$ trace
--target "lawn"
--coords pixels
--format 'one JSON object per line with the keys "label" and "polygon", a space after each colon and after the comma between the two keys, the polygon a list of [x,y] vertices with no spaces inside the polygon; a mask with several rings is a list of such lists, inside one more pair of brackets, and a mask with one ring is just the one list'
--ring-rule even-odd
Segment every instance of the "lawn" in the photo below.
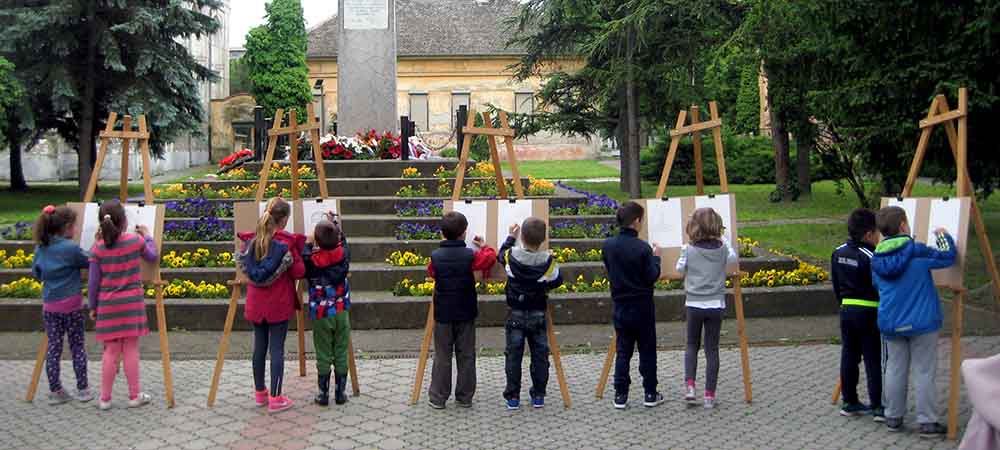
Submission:
{"label": "lawn", "polygon": [[[8,224],[20,221],[34,221],[44,206],[48,204],[58,205],[80,200],[78,188],[75,184],[51,184],[31,183],[28,192],[9,192],[9,185],[0,185],[0,224]],[[117,197],[118,191],[118,185],[106,185],[102,184],[98,190],[97,199]],[[133,184],[128,187],[130,195],[142,195],[142,185]]]}
{"label": "lawn", "polygon": [[[578,160],[554,161],[548,160],[546,161],[518,161],[518,167],[522,176],[528,176],[553,180],[608,178],[619,178],[619,170],[605,165],[595,160]],[[504,170],[509,171],[509,164],[505,162],[501,164]]]}

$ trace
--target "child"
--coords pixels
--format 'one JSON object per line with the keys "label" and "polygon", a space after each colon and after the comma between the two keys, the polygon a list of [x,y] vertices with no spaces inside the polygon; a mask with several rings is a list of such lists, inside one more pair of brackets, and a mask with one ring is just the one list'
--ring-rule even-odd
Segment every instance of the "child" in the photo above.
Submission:
{"label": "child", "polygon": [[705,353],[707,369],[703,404],[704,408],[714,408],[719,367],[719,341],[722,322],[725,310],[726,266],[736,262],[738,257],[733,248],[724,241],[722,217],[709,207],[695,210],[686,228],[690,244],[683,247],[675,269],[684,276],[686,299],[687,345],[685,354],[686,402],[695,403],[695,381],[697,369],[697,358],[704,328]]}
{"label": "child", "polygon": [[[289,233],[284,230],[291,211],[289,204],[281,198],[272,198],[258,221],[256,233],[240,233],[239,238],[245,243],[238,260],[239,268],[248,278],[245,318],[252,323],[254,331],[253,357],[252,361],[256,403],[258,407],[268,406],[269,413],[284,411],[292,407],[292,401],[282,394],[285,338],[288,330],[288,322],[296,310],[301,308],[301,301],[296,291],[295,280],[303,278],[305,270],[301,255],[306,237]],[[271,380],[270,391],[266,390],[264,380],[265,360],[269,350],[271,355]]]}
{"label": "child", "polygon": [[456,402],[460,407],[471,408],[476,386],[475,349],[475,319],[478,315],[475,271],[489,271],[496,262],[496,252],[486,244],[482,237],[476,236],[474,240],[475,250],[468,248],[465,241],[468,224],[466,217],[459,212],[449,212],[442,218],[441,231],[445,239],[432,254],[428,269],[428,275],[436,280],[433,300],[435,325],[434,332],[434,357],[429,395],[429,405],[435,409],[444,409],[452,390],[452,353],[454,353],[457,367],[457,380],[454,391]]}
{"label": "child", "polygon": [[43,322],[48,338],[48,347],[46,355],[46,370],[50,387],[49,404],[55,405],[67,402],[72,398],[62,387],[60,379],[60,364],[63,347],[63,335],[67,336],[73,359],[73,366],[77,382],[76,399],[84,403],[92,400],[93,396],[88,387],[87,360],[84,337],[85,325],[82,297],[81,270],[89,267],[89,256],[72,240],[75,230],[76,213],[68,207],[47,205],[33,227],[36,245],[32,267],[34,276],[43,283]]}
{"label": "child", "polygon": [[[844,403],[839,413],[843,416],[859,416],[870,412],[877,423],[885,420],[882,401],[881,358],[881,339],[878,327],[879,294],[872,283],[871,260],[879,239],[874,212],[863,208],[853,210],[848,219],[848,231],[850,239],[835,250],[831,257],[831,276],[835,295],[842,306],[840,316],[842,339],[841,376]],[[859,401],[857,391],[859,376],[858,364],[864,360],[870,406],[866,406]]]}
{"label": "child", "polygon": [[119,357],[123,360],[129,391],[128,408],[138,407],[149,403],[151,399],[149,395],[140,391],[139,376],[139,354],[138,337],[148,334],[147,319],[141,275],[141,260],[156,262],[158,257],[156,244],[145,225],[135,225],[136,234],[129,233],[124,207],[117,201],[108,201],[101,205],[99,211],[100,223],[99,240],[94,244],[89,269],[88,293],[91,319],[96,320],[96,339],[104,343],[101,391],[99,407],[103,411],[111,408],[112,387],[119,368]]}
{"label": "child", "polygon": [[328,220],[323,220],[316,224],[312,242],[307,244],[303,256],[308,283],[309,301],[308,315],[313,321],[313,338],[317,360],[318,384],[319,392],[313,401],[320,406],[328,406],[331,369],[332,364],[335,372],[335,401],[338,406],[347,402],[345,390],[348,372],[348,351],[350,328],[349,310],[350,306],[350,290],[347,278],[350,260],[350,254],[347,244],[335,215],[330,214]]}
{"label": "child", "polygon": [[[505,326],[506,336],[505,367],[507,382],[503,395],[508,410],[516,410],[520,408],[521,367],[526,340],[530,346],[532,387],[529,392],[534,408],[543,408],[549,369],[549,351],[546,320],[547,292],[558,287],[563,283],[558,264],[549,252],[538,250],[547,237],[546,222],[530,216],[520,227],[516,224],[509,226],[510,235],[500,249],[498,260],[505,267],[508,279],[505,290],[507,304],[510,308]],[[522,247],[515,247],[519,233]]]}
{"label": "child", "polygon": [[663,397],[657,390],[657,377],[655,313],[653,301],[654,285],[661,273],[660,248],[651,249],[650,245],[638,238],[645,209],[633,200],[621,206],[616,213],[616,219],[621,230],[619,235],[607,239],[603,245],[603,261],[610,281],[613,304],[613,321],[617,338],[616,343],[617,349],[614,379],[615,397],[613,406],[617,409],[626,409],[628,400],[628,393],[631,380],[629,373],[632,355],[637,345],[639,353],[639,371],[643,378],[645,407],[655,407],[663,402]]}
{"label": "child", "polygon": [[950,267],[955,262],[956,252],[953,238],[943,229],[935,230],[941,249],[935,249],[912,240],[905,212],[902,208],[892,206],[880,209],[876,217],[878,229],[886,239],[878,245],[872,259],[873,280],[879,294],[878,325],[884,339],[886,365],[884,369],[885,412],[887,429],[891,432],[901,431],[906,410],[907,383],[911,367],[916,386],[917,420],[921,437],[929,438],[943,436],[947,429],[937,421],[936,402],[937,343],[943,319],[938,296],[930,270]]}

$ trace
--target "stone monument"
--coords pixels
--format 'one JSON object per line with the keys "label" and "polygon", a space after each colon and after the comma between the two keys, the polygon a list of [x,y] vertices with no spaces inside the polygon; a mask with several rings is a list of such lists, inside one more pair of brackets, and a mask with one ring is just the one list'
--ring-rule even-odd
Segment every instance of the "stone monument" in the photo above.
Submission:
{"label": "stone monument", "polygon": [[370,129],[398,131],[397,96],[397,58],[395,0],[338,0],[339,36],[337,54],[337,65],[338,130],[340,135],[351,135],[357,131]]}

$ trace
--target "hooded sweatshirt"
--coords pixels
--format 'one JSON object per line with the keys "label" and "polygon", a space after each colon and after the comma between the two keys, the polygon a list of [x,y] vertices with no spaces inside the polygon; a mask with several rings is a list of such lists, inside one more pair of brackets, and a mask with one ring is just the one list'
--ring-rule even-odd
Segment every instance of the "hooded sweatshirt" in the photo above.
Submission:
{"label": "hooded sweatshirt", "polygon": [[311,244],[306,245],[303,257],[308,282],[309,302],[308,314],[311,319],[316,320],[332,316],[350,308],[350,290],[347,278],[350,262],[350,253],[345,238],[334,249],[322,249]]}
{"label": "hooded sweatshirt", "polygon": [[532,251],[522,247],[515,247],[516,241],[515,237],[508,237],[499,252],[498,261],[503,264],[508,278],[505,289],[506,301],[511,309],[520,310],[545,310],[547,306],[548,291],[556,288],[563,284],[558,264],[548,251]]}
{"label": "hooded sweatshirt", "polygon": [[680,273],[685,274],[684,283],[686,295],[686,306],[701,309],[720,309],[725,308],[726,270],[727,265],[736,262],[738,257],[733,249],[721,240],[713,239],[700,241],[683,246],[675,268]]}
{"label": "hooded sweatshirt", "polygon": [[930,270],[949,267],[954,264],[956,256],[955,244],[951,236],[946,234],[947,250],[939,250],[914,241],[910,236],[900,235],[884,240],[877,246],[871,262],[874,283],[879,292],[878,325],[881,332],[885,337],[916,336],[936,331],[941,329],[943,318],[939,299]]}
{"label": "hooded sweatshirt", "polygon": [[259,261],[255,259],[253,241],[254,233],[239,233],[238,237],[243,243],[244,247],[237,260],[240,271],[244,273],[249,280],[244,318],[254,323],[266,322],[272,324],[289,320],[297,309],[301,307],[301,301],[296,293],[295,280],[303,278],[305,270],[301,255],[305,240],[303,235],[289,233],[280,229],[273,235],[267,256]]}

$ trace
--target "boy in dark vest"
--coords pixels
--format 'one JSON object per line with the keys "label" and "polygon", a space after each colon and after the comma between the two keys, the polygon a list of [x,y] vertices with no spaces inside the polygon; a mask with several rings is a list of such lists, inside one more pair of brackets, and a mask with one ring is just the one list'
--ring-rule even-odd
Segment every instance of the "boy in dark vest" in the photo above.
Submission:
{"label": "boy in dark vest", "polygon": [[476,386],[475,349],[475,319],[478,313],[475,271],[489,271],[496,262],[496,252],[486,244],[481,235],[474,238],[475,250],[468,248],[465,241],[468,222],[465,216],[457,212],[449,212],[442,218],[441,231],[444,238],[439,248],[432,253],[427,273],[435,280],[433,304],[434,308],[434,357],[429,393],[429,405],[435,409],[443,409],[452,392],[452,356],[454,352],[457,369],[457,380],[454,391],[456,403],[463,408],[471,407]]}
{"label": "boy in dark vest", "polygon": [[617,337],[617,349],[614,378],[615,397],[613,406],[617,409],[626,409],[628,400],[628,393],[631,381],[629,373],[630,362],[634,351],[638,346],[639,358],[639,371],[643,379],[644,395],[644,407],[655,407],[663,402],[663,397],[657,390],[656,331],[653,298],[654,286],[661,273],[660,248],[653,248],[638,237],[645,209],[636,202],[630,201],[621,206],[615,215],[621,232],[603,243],[603,261],[610,281],[613,304],[613,322]]}

